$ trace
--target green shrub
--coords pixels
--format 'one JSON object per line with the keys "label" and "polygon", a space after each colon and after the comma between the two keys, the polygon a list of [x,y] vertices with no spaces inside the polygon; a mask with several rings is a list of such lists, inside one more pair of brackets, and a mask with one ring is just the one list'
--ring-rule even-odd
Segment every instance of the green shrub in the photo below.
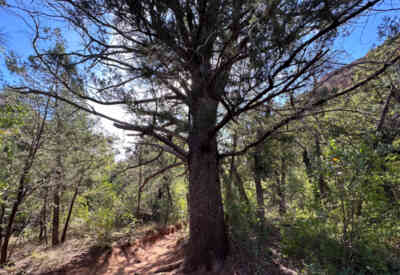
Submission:
{"label": "green shrub", "polygon": [[361,238],[354,242],[352,246],[345,245],[335,234],[332,234],[333,225],[319,223],[319,220],[315,218],[299,219],[293,224],[287,227],[282,227],[282,235],[283,253],[288,257],[295,258],[297,262],[304,262],[303,270],[305,274],[321,274],[334,275],[338,274],[347,275],[353,275],[400,274],[400,262],[392,257],[389,249],[382,244],[378,244],[373,240]]}

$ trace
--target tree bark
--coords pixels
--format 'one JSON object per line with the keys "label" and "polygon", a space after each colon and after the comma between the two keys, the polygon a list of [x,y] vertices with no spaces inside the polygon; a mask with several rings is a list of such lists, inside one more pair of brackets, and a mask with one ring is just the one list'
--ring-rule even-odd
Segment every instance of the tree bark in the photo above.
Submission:
{"label": "tree bark", "polygon": [[191,115],[192,123],[189,135],[189,201],[190,235],[188,247],[186,255],[184,271],[189,272],[198,269],[203,266],[208,270],[217,270],[222,267],[228,251],[228,242],[225,227],[218,169],[218,157],[216,136],[209,136],[216,122],[217,106],[217,101],[208,97],[203,97],[192,103]]}

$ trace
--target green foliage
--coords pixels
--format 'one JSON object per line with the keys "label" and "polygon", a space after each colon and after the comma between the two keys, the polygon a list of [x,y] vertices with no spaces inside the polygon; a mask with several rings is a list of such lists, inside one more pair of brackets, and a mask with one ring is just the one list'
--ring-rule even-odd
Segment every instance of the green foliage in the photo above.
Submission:
{"label": "green foliage", "polygon": [[116,193],[114,186],[109,181],[103,181],[103,182],[82,195],[78,201],[80,206],[77,212],[77,218],[80,218],[84,220],[89,235],[96,239],[99,245],[106,246],[111,244],[112,238],[112,233],[120,223],[126,224],[135,223],[135,219],[132,214],[124,211],[124,207]]}
{"label": "green foliage", "polygon": [[230,228],[231,228],[234,239],[239,240],[246,241],[249,234],[255,228],[257,224],[257,220],[254,209],[251,205],[249,205],[244,201],[240,200],[234,192],[232,201],[226,202],[226,207],[225,211]]}
{"label": "green foliage", "polygon": [[367,237],[358,239],[350,246],[342,241],[337,235],[338,229],[335,224],[331,223],[328,219],[319,217],[311,217],[307,218],[299,218],[292,224],[286,227],[282,227],[283,245],[283,253],[292,260],[305,261],[303,273],[308,274],[324,274],[328,275],[343,274],[398,274],[395,272],[400,272],[400,264],[397,258],[393,257],[385,243],[380,243],[373,239]]}

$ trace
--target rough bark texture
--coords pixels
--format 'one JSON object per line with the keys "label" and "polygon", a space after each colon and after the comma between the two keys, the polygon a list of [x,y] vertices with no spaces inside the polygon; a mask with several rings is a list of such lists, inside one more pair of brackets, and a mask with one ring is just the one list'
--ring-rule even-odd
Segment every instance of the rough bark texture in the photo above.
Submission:
{"label": "rough bark texture", "polygon": [[228,251],[228,243],[225,228],[218,169],[217,141],[215,136],[211,137],[209,134],[216,121],[217,102],[210,98],[204,97],[193,103],[192,114],[192,125],[189,137],[189,147],[190,151],[189,160],[189,199],[190,237],[185,262],[185,272],[197,269],[204,265],[209,270],[211,269],[215,271],[222,267],[223,263]]}

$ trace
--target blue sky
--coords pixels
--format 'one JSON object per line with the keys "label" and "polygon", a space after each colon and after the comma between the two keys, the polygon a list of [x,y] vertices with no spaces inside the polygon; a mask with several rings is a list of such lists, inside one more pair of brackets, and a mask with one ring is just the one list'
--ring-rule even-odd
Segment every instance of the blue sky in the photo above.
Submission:
{"label": "blue sky", "polygon": [[[364,56],[372,47],[383,43],[378,38],[377,29],[382,20],[384,15],[393,17],[398,15],[399,11],[395,12],[375,13],[373,16],[365,17],[358,19],[356,24],[351,28],[349,36],[339,38],[335,44],[335,49],[347,51],[346,61],[350,61]],[[21,16],[12,11],[0,8],[0,31],[3,35],[5,42],[7,48],[11,49],[21,56],[27,56],[32,53],[30,42],[33,36],[33,30],[28,27],[26,22],[31,22],[29,18]],[[400,0],[387,0],[381,5],[385,7],[390,7],[397,1],[400,3]],[[40,22],[53,26],[51,27],[62,26],[59,22],[49,21]],[[72,32],[66,32],[67,35],[66,40],[71,44],[73,43]],[[8,0],[8,2],[12,4],[15,0]]]}

